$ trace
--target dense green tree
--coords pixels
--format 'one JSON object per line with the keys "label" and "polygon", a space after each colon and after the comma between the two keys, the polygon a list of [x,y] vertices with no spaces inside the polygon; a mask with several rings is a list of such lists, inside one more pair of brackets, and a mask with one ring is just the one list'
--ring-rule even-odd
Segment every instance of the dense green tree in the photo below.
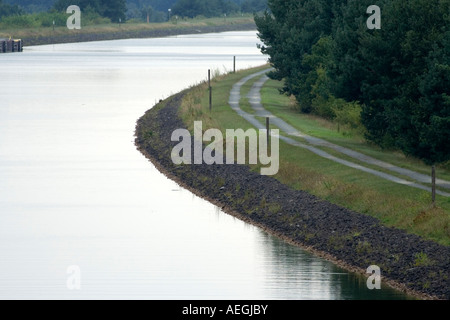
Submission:
{"label": "dense green tree", "polygon": [[241,11],[243,12],[247,12],[254,13],[261,12],[265,11],[268,7],[268,5],[267,0],[245,0],[241,5]]}
{"label": "dense green tree", "polygon": [[[426,123],[430,123],[428,116],[432,116],[434,111],[442,110],[442,102],[430,109],[431,103],[425,113],[423,104],[425,91],[424,76],[429,81],[439,74],[433,64],[437,58],[430,58],[439,54],[431,51],[445,52],[443,42],[445,31],[449,27],[448,18],[443,12],[449,12],[450,0],[412,0],[408,1],[386,1],[383,7],[382,30],[368,30],[360,25],[358,29],[356,42],[338,42],[339,35],[335,37],[336,42],[334,54],[350,47],[356,48],[350,58],[335,57],[335,63],[341,67],[336,74],[342,76],[332,77],[335,81],[335,94],[349,101],[356,100],[363,104],[362,121],[367,129],[369,139],[383,146],[400,148],[407,154],[418,156],[427,162],[435,157],[430,153],[426,156],[423,134]],[[445,57],[441,57],[439,61],[445,61]],[[422,90],[418,90],[422,84]],[[346,79],[344,75],[349,75]]]}
{"label": "dense green tree", "polygon": [[419,90],[420,98],[416,107],[409,116],[411,125],[414,129],[412,130],[413,136],[407,135],[402,140],[402,149],[406,152],[422,159],[429,164],[441,163],[449,160],[450,148],[450,31],[447,31],[443,39],[434,45],[426,60],[426,72],[419,77]]}
{"label": "dense green tree", "polygon": [[305,94],[298,98],[302,112],[308,113],[312,112],[323,117],[331,119],[335,117],[333,111],[328,104],[329,100],[332,99],[331,83],[328,71],[332,66],[332,38],[329,36],[323,36],[313,46],[310,54],[305,54],[302,60],[302,64],[311,70],[303,77],[304,79],[303,85]]}
{"label": "dense green tree", "polygon": [[180,16],[187,17],[191,17],[191,18],[202,15],[202,16],[209,17],[220,16],[224,14],[228,14],[239,11],[239,7],[235,3],[228,0],[178,0],[174,5],[172,9],[173,13]]}
{"label": "dense green tree", "polygon": [[331,80],[332,95],[347,101],[360,101],[363,105],[363,111],[362,116],[364,125],[368,130],[367,137],[380,144],[389,145],[393,140],[388,133],[387,119],[384,110],[386,104],[390,103],[396,94],[396,89],[395,81],[398,75],[392,67],[397,61],[399,53],[398,42],[401,34],[396,27],[388,8],[387,2],[392,1],[379,2],[382,12],[382,30],[369,30],[365,24],[369,16],[366,12],[368,6],[372,4],[372,0],[349,0],[345,5],[341,5],[337,11],[333,24],[333,44],[332,57],[333,63],[327,71]]}
{"label": "dense green tree", "polygon": [[283,92],[295,95],[303,112],[311,111],[326,117],[342,120],[357,124],[359,117],[366,130],[366,138],[382,146],[399,148],[406,154],[416,156],[430,165],[450,160],[450,0],[379,0],[375,2],[381,9],[381,29],[368,28],[367,21],[371,13],[367,13],[367,8],[375,3],[371,0],[336,0],[332,1],[310,0],[268,0],[270,10],[256,19],[260,39],[264,44],[261,48],[262,52],[269,55],[275,71],[270,74],[272,78],[285,81]]}
{"label": "dense green tree", "polygon": [[167,13],[168,9],[172,7],[177,0],[129,0],[127,1],[128,7],[134,6],[138,9],[141,9],[145,7],[151,6],[155,11],[159,11]]}
{"label": "dense green tree", "polygon": [[[367,129],[369,139],[383,146],[390,147],[398,147],[408,153],[406,140],[414,141],[418,134],[417,130],[411,125],[411,116],[418,107],[421,94],[418,89],[420,78],[426,71],[426,59],[430,50],[442,33],[441,28],[446,25],[443,19],[444,8],[448,6],[448,1],[430,0],[412,0],[407,2],[403,1],[385,1],[382,6],[382,30],[368,30],[365,25],[364,17],[354,18],[355,10],[360,11],[371,1],[349,1],[343,13],[344,18],[336,23],[337,27],[334,35],[335,47],[333,51],[336,68],[331,71],[333,82],[334,94],[349,101],[356,100],[363,104],[362,120]],[[348,20],[345,15],[353,10]]]}
{"label": "dense green tree", "polygon": [[123,22],[126,17],[126,0],[59,0],[54,4],[54,8],[59,11],[64,11],[71,5],[78,5],[82,11],[88,8],[88,7],[92,8],[95,12],[104,17],[111,19],[111,21],[118,22],[120,18]]}
{"label": "dense green tree", "polygon": [[126,15],[127,6],[126,4],[126,0],[101,0],[102,10],[102,15],[106,17],[111,19],[114,23],[120,21],[118,20],[125,21]]}
{"label": "dense green tree", "polygon": [[127,0],[127,19],[138,19],[146,22],[148,17],[149,22],[160,22],[167,21],[167,11],[173,4],[176,0],[169,1],[151,0]]}
{"label": "dense green tree", "polygon": [[26,12],[29,13],[43,12],[47,11],[51,8],[55,1],[56,0],[42,0],[38,1],[34,0],[4,0],[3,3],[12,5],[16,5],[18,6]]}
{"label": "dense green tree", "polygon": [[316,0],[287,0],[268,0],[269,10],[264,15],[255,17],[260,39],[264,44],[261,48],[262,52],[270,56],[269,60],[276,70],[269,75],[274,79],[285,80],[283,93],[295,95],[303,110],[309,110],[311,106],[311,84],[308,77],[313,70],[311,66],[303,63],[304,54],[310,54],[313,46],[321,37],[331,34],[332,24],[336,1]]}
{"label": "dense green tree", "polygon": [[15,15],[19,15],[24,14],[24,11],[17,5],[12,5],[4,3],[2,3],[2,0],[0,0],[0,18]]}
{"label": "dense green tree", "polygon": [[54,5],[53,8],[59,11],[61,11],[65,12],[67,8],[71,5],[75,5],[79,6],[82,11],[86,9],[87,7],[91,7],[96,12],[102,16],[101,0],[57,0]]}
{"label": "dense green tree", "polygon": [[[156,11],[161,11],[167,13],[169,8],[173,9],[174,5],[178,0],[127,0],[128,7],[131,9],[140,9],[146,6],[150,6]],[[239,8],[242,12],[251,12],[249,13],[258,12],[265,10],[267,6],[267,0],[229,0],[227,1],[234,4],[237,6],[233,6],[237,9]],[[213,1],[208,1],[209,4]]]}

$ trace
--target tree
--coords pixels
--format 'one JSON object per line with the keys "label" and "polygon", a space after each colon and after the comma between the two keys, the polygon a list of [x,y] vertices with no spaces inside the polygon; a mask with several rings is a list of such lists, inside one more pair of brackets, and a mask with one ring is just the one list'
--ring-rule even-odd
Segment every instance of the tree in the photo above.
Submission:
{"label": "tree", "polygon": [[435,45],[427,58],[427,69],[426,73],[422,75],[419,84],[419,90],[421,97],[419,100],[419,106],[415,112],[411,114],[411,121],[412,125],[418,128],[419,135],[416,139],[418,143],[417,144],[410,140],[406,148],[412,154],[422,159],[429,164],[441,163],[449,160],[450,148],[450,31],[447,31],[445,36],[442,41]]}
{"label": "tree", "polygon": [[71,5],[76,5],[80,7],[82,11],[88,7],[92,8],[95,12],[104,17],[111,19],[111,21],[117,22],[120,20],[125,21],[127,8],[126,5],[126,0],[58,0],[54,5],[54,9],[60,11],[64,11]]}
{"label": "tree", "polygon": [[391,15],[388,3],[393,1],[379,1],[382,11],[382,30],[369,30],[366,25],[367,15],[366,10],[373,2],[369,0],[349,0],[346,5],[340,6],[336,13],[332,32],[333,43],[332,58],[333,62],[328,70],[329,77],[331,81],[332,94],[347,101],[357,101],[362,103],[363,109],[361,115],[363,123],[367,130],[366,137],[373,142],[385,146],[392,146],[393,139],[387,122],[385,110],[396,96],[396,80],[400,78],[398,73],[393,67],[401,57],[399,46],[401,42],[402,33],[397,23],[400,17]]}
{"label": "tree", "polygon": [[2,0],[0,0],[0,18],[14,15],[20,15],[24,14],[23,10],[17,5],[13,5],[5,4],[2,3]]}
{"label": "tree", "polygon": [[102,13],[99,13],[103,16],[111,19],[111,21],[116,22],[121,21],[125,21],[126,15],[127,6],[126,4],[126,0],[101,0],[101,7]]}
{"label": "tree", "polygon": [[56,1],[53,7],[55,10],[65,12],[67,8],[71,5],[75,5],[79,6],[82,11],[88,7],[91,7],[94,11],[100,15],[104,15],[102,13],[101,3],[100,0],[60,0]]}
{"label": "tree", "polygon": [[148,24],[150,21],[150,19],[152,15],[154,10],[153,9],[151,6],[144,6],[141,10],[142,17]]}
{"label": "tree", "polygon": [[55,1],[56,0],[42,0],[38,1],[34,0],[5,0],[4,3],[7,4],[15,6],[17,5],[19,7],[27,13],[45,12],[49,10],[53,5]]}
{"label": "tree", "polygon": [[323,1],[319,0],[269,0],[269,11],[256,19],[260,39],[264,44],[261,48],[262,52],[271,56],[269,60],[276,70],[269,75],[274,79],[284,80],[283,92],[295,95],[303,112],[314,112],[330,118],[348,119],[357,124],[357,114],[360,109],[361,122],[366,130],[366,138],[383,147],[400,149],[406,154],[422,159],[425,163],[433,165],[450,160],[450,115],[449,111],[450,69],[449,64],[450,0],[411,0],[405,1],[383,0],[376,1],[382,10],[381,30],[367,28],[367,8],[373,4],[372,0]]}
{"label": "tree", "polygon": [[450,31],[447,31],[441,42],[434,45],[432,50],[427,58],[427,71],[421,78],[419,85],[419,89],[421,96],[418,107],[411,116],[411,123],[419,134],[413,139],[405,139],[404,149],[409,153],[421,159],[426,163],[432,166],[432,198],[433,206],[435,203],[435,165],[450,160]]}
{"label": "tree", "polygon": [[241,11],[244,12],[248,12],[253,13],[258,12],[262,12],[269,8],[268,7],[267,4],[268,6],[267,0],[245,0],[241,5]]}
{"label": "tree", "polygon": [[193,18],[201,15],[207,17],[221,16],[224,14],[228,14],[233,12],[237,12],[239,8],[235,3],[228,0],[178,0],[174,5],[172,9],[173,13],[185,17],[189,17]]}
{"label": "tree", "polygon": [[129,7],[134,6],[139,9],[150,6],[156,11],[159,11],[167,13],[168,9],[173,7],[174,3],[178,0],[128,0],[127,3]]}
{"label": "tree", "polygon": [[[450,0],[430,0],[386,1],[382,2],[382,30],[367,30],[361,18],[355,19],[357,11],[361,12],[370,2],[355,0],[343,7],[333,35],[335,43],[333,54],[336,68],[331,71],[331,78],[334,82],[334,94],[349,101],[357,100],[363,103],[362,122],[367,130],[366,138],[384,147],[398,148],[406,154],[421,159],[427,164],[432,166],[433,178],[435,164],[450,160],[450,114],[448,98],[450,94],[449,44],[449,20]],[[433,182],[433,203],[435,186]]]}
{"label": "tree", "polygon": [[304,54],[310,54],[313,46],[321,37],[331,34],[334,9],[337,0],[332,1],[320,0],[269,0],[268,4],[270,11],[266,11],[264,15],[255,17],[259,37],[264,44],[261,48],[262,53],[270,55],[269,62],[274,66],[275,71],[270,73],[271,78],[284,81],[283,93],[295,95],[303,110],[311,109],[311,83],[307,81],[312,69],[310,65],[303,63]]}

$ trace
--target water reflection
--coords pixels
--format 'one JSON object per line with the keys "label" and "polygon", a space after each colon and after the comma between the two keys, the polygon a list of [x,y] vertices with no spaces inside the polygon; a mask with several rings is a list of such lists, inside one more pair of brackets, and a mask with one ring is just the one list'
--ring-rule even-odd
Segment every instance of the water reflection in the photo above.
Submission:
{"label": "water reflection", "polygon": [[366,283],[366,279],[364,276],[350,273],[324,259],[315,256],[293,245],[287,244],[283,241],[260,230],[260,235],[261,248],[266,255],[264,263],[267,274],[265,287],[269,295],[276,299],[315,300],[341,300],[356,299],[365,300],[378,299],[382,300],[401,299],[412,299],[383,284],[381,290],[368,290]]}

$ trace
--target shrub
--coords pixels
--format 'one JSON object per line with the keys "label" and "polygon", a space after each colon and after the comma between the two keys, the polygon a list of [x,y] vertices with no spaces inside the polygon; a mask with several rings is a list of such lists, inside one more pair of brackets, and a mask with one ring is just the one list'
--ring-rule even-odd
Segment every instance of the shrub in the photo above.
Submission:
{"label": "shrub", "polygon": [[44,12],[35,15],[35,19],[37,23],[38,24],[43,27],[52,27],[53,25],[53,21],[55,21],[55,25],[58,26],[62,26],[66,25],[66,20],[67,22],[68,15],[61,13],[54,12],[50,13],[44,13]]}
{"label": "shrub", "polygon": [[40,23],[36,21],[35,16],[36,15],[15,15],[13,16],[9,16],[5,18],[2,19],[2,27],[6,29],[15,28],[28,28],[39,27]]}
{"label": "shrub", "polygon": [[362,109],[361,105],[357,102],[346,102],[345,100],[332,97],[329,100],[330,104],[335,116],[335,121],[339,124],[348,126],[353,129],[357,129],[362,127],[361,118],[361,113]]}
{"label": "shrub", "polygon": [[429,258],[426,253],[422,252],[415,254],[415,261],[414,266],[418,267],[423,266],[428,266],[432,264],[430,259]]}

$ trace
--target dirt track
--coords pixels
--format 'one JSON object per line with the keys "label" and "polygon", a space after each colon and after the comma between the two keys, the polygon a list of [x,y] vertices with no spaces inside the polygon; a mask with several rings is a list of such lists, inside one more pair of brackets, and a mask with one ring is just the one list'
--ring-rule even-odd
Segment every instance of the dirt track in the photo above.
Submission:
{"label": "dirt track", "polygon": [[[352,168],[363,171],[393,182],[431,192],[431,188],[424,185],[421,183],[431,183],[431,177],[426,175],[393,165],[393,164],[382,161],[341,146],[334,144],[322,139],[310,136],[300,131],[266,110],[261,102],[261,96],[260,92],[264,84],[269,78],[264,73],[270,69],[255,73],[244,78],[233,86],[230,96],[229,103],[232,109],[258,129],[264,129],[265,125],[256,118],[263,119],[270,118],[271,123],[275,125],[281,132],[280,139],[293,146],[306,149],[320,156]],[[250,104],[255,113],[251,114],[243,111],[239,105],[241,99],[240,92],[242,86],[246,81],[256,77],[259,77],[264,74],[252,87],[248,95]],[[330,148],[331,149],[363,163],[363,166],[354,162],[345,160],[338,156],[334,156],[322,150],[317,148],[318,146]],[[394,176],[390,174],[369,168],[366,164],[373,165],[383,169],[401,174],[410,179],[408,180]],[[435,184],[439,187],[450,189],[450,182],[445,180],[437,179]],[[302,137],[308,144],[300,143],[290,137]],[[450,193],[439,190],[435,193],[446,197],[450,197]]]}
{"label": "dirt track", "polygon": [[[226,212],[257,226],[328,259],[352,271],[363,273],[371,265],[378,265],[381,269],[383,281],[399,289],[423,298],[450,299],[450,248],[420,238],[397,229],[385,227],[376,219],[326,202],[305,192],[294,190],[267,176],[262,176],[241,165],[193,165],[175,166],[171,159],[171,150],[177,144],[170,141],[173,130],[186,127],[176,114],[183,95],[182,93],[169,98],[166,106],[159,104],[145,114],[138,122],[136,128],[136,144],[139,150],[170,178],[196,194],[216,204]],[[418,255],[426,255],[428,263],[418,263]]]}

